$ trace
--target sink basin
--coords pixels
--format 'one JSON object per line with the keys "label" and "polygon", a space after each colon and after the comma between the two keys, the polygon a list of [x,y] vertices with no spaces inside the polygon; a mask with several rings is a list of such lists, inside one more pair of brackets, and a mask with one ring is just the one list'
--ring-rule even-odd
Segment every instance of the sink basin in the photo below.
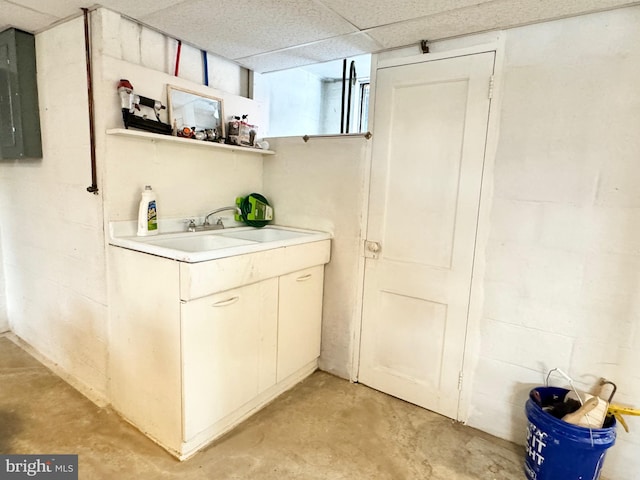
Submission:
{"label": "sink basin", "polygon": [[195,252],[208,251],[256,243],[248,239],[234,238],[213,234],[209,235],[192,236],[169,238],[153,238],[144,242],[148,244],[180,251],[191,252]]}
{"label": "sink basin", "polygon": [[195,232],[184,231],[184,223],[180,220],[171,221],[158,226],[161,230],[157,236],[136,237],[136,221],[110,222],[110,244],[116,246],[183,262],[194,263],[296,245],[330,239],[330,233],[271,225],[260,228],[240,227],[218,230]]}
{"label": "sink basin", "polygon": [[276,229],[274,228],[264,227],[259,229],[225,232],[218,234],[224,237],[259,242],[273,242],[287,240],[305,236],[315,233],[313,232],[310,233],[292,230]]}

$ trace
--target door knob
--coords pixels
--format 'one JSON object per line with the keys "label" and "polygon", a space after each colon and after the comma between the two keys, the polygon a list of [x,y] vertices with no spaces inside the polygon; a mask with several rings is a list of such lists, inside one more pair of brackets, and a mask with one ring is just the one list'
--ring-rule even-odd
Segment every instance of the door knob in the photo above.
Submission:
{"label": "door knob", "polygon": [[367,241],[367,250],[368,250],[373,253],[377,253],[380,251],[381,247],[379,242]]}
{"label": "door knob", "polygon": [[371,241],[365,241],[365,257],[370,258],[378,258],[378,255],[381,250],[381,245],[379,242]]}

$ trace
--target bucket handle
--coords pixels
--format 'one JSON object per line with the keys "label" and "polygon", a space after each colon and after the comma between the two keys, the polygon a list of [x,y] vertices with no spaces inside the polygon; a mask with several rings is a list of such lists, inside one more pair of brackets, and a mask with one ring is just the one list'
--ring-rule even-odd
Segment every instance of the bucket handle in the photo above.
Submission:
{"label": "bucket handle", "polygon": [[582,398],[575,387],[572,378],[561,369],[557,367],[550,370],[547,375],[546,380],[546,387],[549,387],[549,380],[552,373],[556,372],[560,375],[567,380],[571,388],[576,395],[581,405],[584,405]]}
{"label": "bucket handle", "polygon": [[[557,367],[550,370],[547,375],[546,380],[546,387],[549,387],[549,380],[552,373],[556,372],[560,375],[567,380],[571,388],[576,395],[581,405],[584,405],[582,398],[577,390],[574,385],[573,379],[560,368]],[[589,428],[590,433],[591,445],[593,448],[594,446],[593,431],[591,425]]]}

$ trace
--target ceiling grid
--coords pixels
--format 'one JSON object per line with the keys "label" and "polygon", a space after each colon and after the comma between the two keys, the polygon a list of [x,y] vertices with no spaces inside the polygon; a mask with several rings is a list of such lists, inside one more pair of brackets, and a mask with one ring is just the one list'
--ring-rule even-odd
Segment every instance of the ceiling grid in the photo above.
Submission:
{"label": "ceiling grid", "polygon": [[[496,30],[639,4],[640,1],[618,0],[352,0],[231,0],[184,0],[180,2],[169,0],[102,0],[100,5],[189,44],[236,62],[257,72],[275,71],[417,44],[425,38],[431,41]],[[12,26],[35,33],[45,30],[65,19],[79,16],[86,3],[82,0],[0,0],[0,31]]]}

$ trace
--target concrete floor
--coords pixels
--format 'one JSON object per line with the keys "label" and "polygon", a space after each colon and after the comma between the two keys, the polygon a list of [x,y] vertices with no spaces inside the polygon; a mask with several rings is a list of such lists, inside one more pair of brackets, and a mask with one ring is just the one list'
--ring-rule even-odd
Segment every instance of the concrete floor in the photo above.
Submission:
{"label": "concrete floor", "polygon": [[241,479],[245,480],[294,479],[395,480],[408,479],[435,480],[511,480],[524,478],[522,471],[523,449],[519,447],[361,385],[356,385],[322,372],[317,372],[222,438],[185,462],[180,463],[109,409],[97,407],[6,337],[0,337],[0,453],[39,454],[79,454],[79,479]]}

